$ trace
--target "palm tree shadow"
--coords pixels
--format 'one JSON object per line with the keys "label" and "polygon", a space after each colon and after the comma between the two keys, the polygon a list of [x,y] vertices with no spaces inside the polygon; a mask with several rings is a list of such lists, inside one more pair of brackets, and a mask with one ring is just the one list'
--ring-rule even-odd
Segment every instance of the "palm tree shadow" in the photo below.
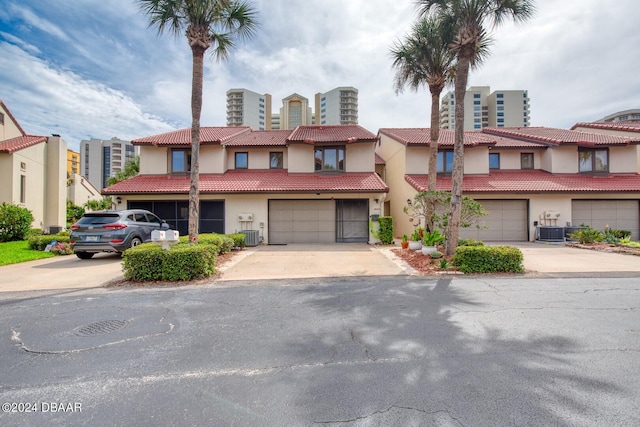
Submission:
{"label": "palm tree shadow", "polygon": [[[418,280],[409,279],[384,285],[307,287],[301,290],[311,309],[318,310],[319,318],[332,320],[315,326],[312,333],[302,339],[298,337],[282,349],[289,354],[302,357],[313,351],[326,358],[321,368],[314,371],[306,389],[302,391],[293,376],[290,383],[299,393],[297,407],[305,410],[301,417],[310,422],[330,425],[356,421],[362,425],[569,425],[571,415],[589,413],[592,409],[583,398],[594,393],[620,394],[621,390],[615,385],[592,377],[573,364],[571,355],[581,349],[573,339],[557,335],[517,337],[508,329],[501,326],[485,326],[470,312],[489,311],[493,308],[475,301],[458,288],[450,286],[451,278]],[[308,405],[309,401],[322,401],[322,405]]]}

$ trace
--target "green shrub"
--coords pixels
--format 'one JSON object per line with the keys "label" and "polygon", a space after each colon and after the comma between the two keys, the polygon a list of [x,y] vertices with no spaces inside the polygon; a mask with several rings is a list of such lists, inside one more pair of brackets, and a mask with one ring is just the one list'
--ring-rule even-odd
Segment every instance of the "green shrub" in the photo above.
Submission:
{"label": "green shrub", "polygon": [[393,218],[390,216],[380,216],[378,219],[379,228],[378,237],[383,244],[391,244],[393,241]]}
{"label": "green shrub", "polygon": [[75,205],[71,200],[67,200],[66,205],[66,219],[67,223],[71,224],[71,225],[75,223],[84,215],[85,211],[83,207]]}
{"label": "green shrub", "polygon": [[579,230],[574,233],[570,233],[569,237],[578,241],[579,243],[584,244],[599,242],[603,240],[604,234],[595,229],[591,228],[592,227],[587,227],[587,228]]}
{"label": "green shrub", "polygon": [[481,240],[473,239],[459,239],[458,244],[458,246],[484,246],[484,244]]}
{"label": "green shrub", "polygon": [[243,248],[247,245],[245,240],[246,236],[244,233],[236,233],[232,234],[226,235],[234,241],[233,247],[236,248]]}
{"label": "green shrub", "polygon": [[45,250],[46,246],[55,240],[58,243],[70,243],[70,238],[68,233],[61,233],[54,235],[42,235],[31,237],[28,240],[30,249],[35,250],[41,251]]}
{"label": "green shrub", "polygon": [[466,274],[481,273],[492,273],[501,272],[520,273],[524,271],[522,263],[523,259],[522,252],[518,248],[507,246],[461,246],[456,248],[453,258],[454,265],[462,272]]}
{"label": "green shrub", "polygon": [[[213,245],[216,249],[216,255],[222,253],[230,252],[235,245],[234,239],[226,235],[219,234],[215,233],[206,233],[198,235],[198,244],[207,245]],[[184,243],[189,243],[189,239],[188,235],[184,235],[179,237],[179,242]]]}
{"label": "green shrub", "polygon": [[430,252],[429,256],[434,259],[438,259],[443,257],[443,253],[439,252],[440,251]]}
{"label": "green shrub", "polygon": [[212,244],[200,244],[180,243],[175,245],[169,250],[165,250],[154,244],[148,243],[126,250],[123,255],[123,269],[125,279],[135,281],[183,281],[200,279],[208,277],[214,273],[217,247]]}
{"label": "green shrub", "polygon": [[40,228],[30,228],[29,233],[28,231],[27,236],[25,236],[27,239],[32,237],[39,236],[43,235],[44,233],[42,229]]}
{"label": "green shrub", "polygon": [[0,206],[0,242],[25,240],[30,230],[31,225],[34,219],[32,213],[28,209],[15,205],[4,202]]}

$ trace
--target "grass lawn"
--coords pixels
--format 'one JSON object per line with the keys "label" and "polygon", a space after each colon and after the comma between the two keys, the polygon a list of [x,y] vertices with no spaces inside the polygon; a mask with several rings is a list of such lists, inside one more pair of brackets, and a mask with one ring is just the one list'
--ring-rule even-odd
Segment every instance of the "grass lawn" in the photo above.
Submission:
{"label": "grass lawn", "polygon": [[18,263],[40,259],[53,257],[55,255],[49,252],[38,251],[29,249],[28,241],[16,241],[12,242],[6,242],[0,243],[0,266]]}

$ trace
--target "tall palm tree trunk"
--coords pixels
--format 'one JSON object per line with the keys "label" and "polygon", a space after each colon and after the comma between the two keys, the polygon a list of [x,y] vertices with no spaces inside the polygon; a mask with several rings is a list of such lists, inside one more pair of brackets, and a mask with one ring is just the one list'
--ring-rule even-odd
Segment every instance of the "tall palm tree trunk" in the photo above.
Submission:
{"label": "tall palm tree trunk", "polygon": [[191,140],[191,168],[190,179],[189,202],[189,219],[188,226],[189,240],[194,243],[197,243],[199,228],[199,159],[200,137],[200,120],[202,107],[203,79],[203,61],[205,49],[197,45],[192,45],[193,62],[191,107],[192,113]]}
{"label": "tall palm tree trunk", "polygon": [[[430,136],[429,149],[428,172],[428,181],[427,188],[429,192],[434,192],[436,189],[437,177],[437,159],[439,132],[439,102],[440,94],[442,89],[435,88],[431,92],[431,113]],[[430,197],[427,204],[425,224],[429,231],[433,231],[433,217],[435,209],[435,197]]]}
{"label": "tall palm tree trunk", "polygon": [[447,240],[446,249],[447,255],[453,255],[458,244],[459,232],[462,210],[462,189],[464,170],[464,101],[470,65],[470,59],[474,52],[474,46],[471,46],[471,55],[467,55],[465,51],[470,49],[466,45],[458,56],[457,69],[455,80],[454,96],[455,102],[454,115],[455,131],[454,154],[452,176],[451,205],[447,231]]}

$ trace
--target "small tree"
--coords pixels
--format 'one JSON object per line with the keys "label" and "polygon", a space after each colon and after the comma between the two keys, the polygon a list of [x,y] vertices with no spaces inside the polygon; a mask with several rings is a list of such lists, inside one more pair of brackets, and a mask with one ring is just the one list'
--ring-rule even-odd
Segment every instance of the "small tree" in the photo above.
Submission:
{"label": "small tree", "polygon": [[75,205],[71,200],[67,200],[66,209],[66,219],[67,223],[72,224],[76,222],[84,215],[85,211],[83,207]]}
{"label": "small tree", "polygon": [[103,210],[107,210],[113,208],[113,203],[112,199],[109,195],[101,200],[90,200],[85,203],[84,208],[92,211]]}
{"label": "small tree", "polygon": [[17,205],[10,204],[3,202],[0,206],[0,242],[25,240],[34,219],[31,211],[26,208],[21,207]]}
{"label": "small tree", "polygon": [[[405,206],[404,211],[407,214],[413,219],[423,217],[425,220],[425,227],[431,231],[438,229],[447,232],[449,213],[448,208],[451,202],[451,193],[444,191],[426,191],[416,194],[412,202],[409,206]],[[479,222],[480,218],[487,215],[487,213],[480,203],[464,195],[462,202],[462,212],[461,216],[460,227],[465,228],[473,226],[480,228]],[[432,215],[428,215],[428,210],[430,202],[436,205]]]}
{"label": "small tree", "polygon": [[140,166],[140,156],[135,156],[134,160],[130,160],[126,162],[123,170],[118,172],[113,176],[109,177],[107,180],[107,186],[111,186],[139,174]]}

